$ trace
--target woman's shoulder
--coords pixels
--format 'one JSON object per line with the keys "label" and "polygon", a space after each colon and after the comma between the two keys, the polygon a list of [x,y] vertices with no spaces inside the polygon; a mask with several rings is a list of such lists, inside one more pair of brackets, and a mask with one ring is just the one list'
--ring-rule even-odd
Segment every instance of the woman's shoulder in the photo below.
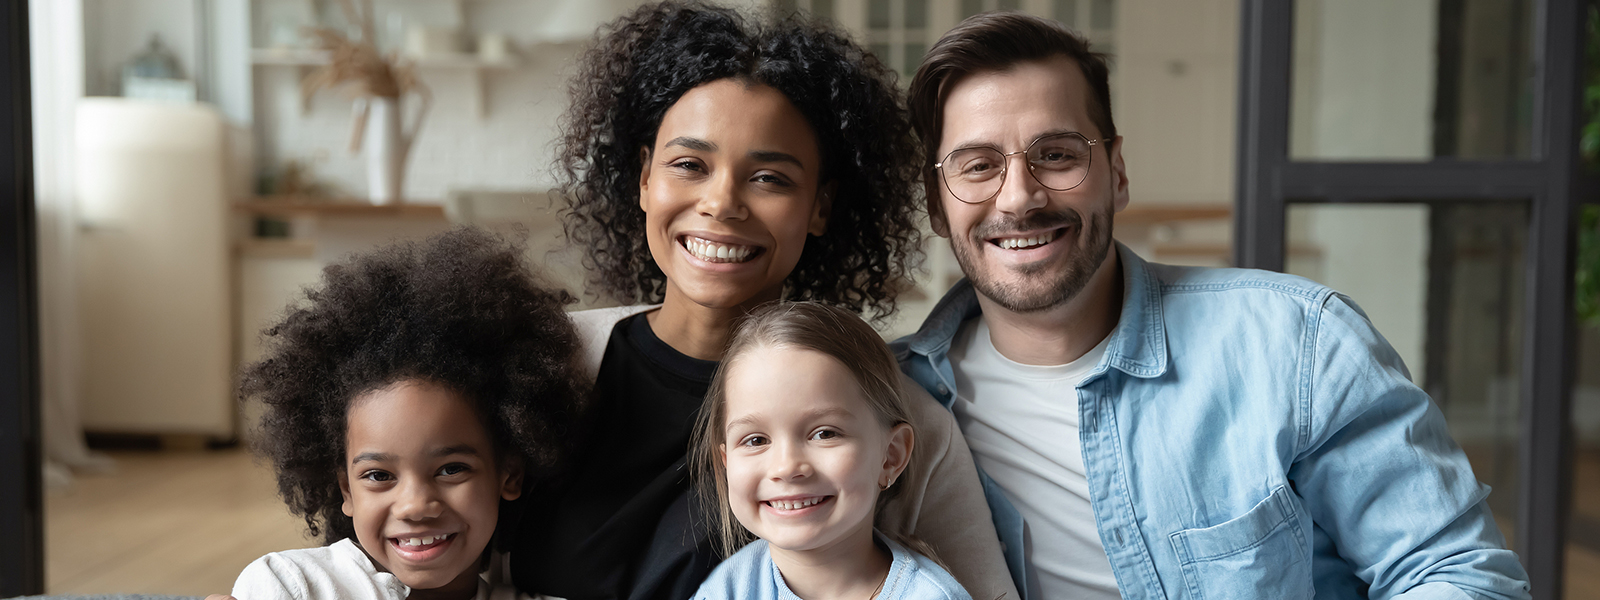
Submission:
{"label": "woman's shoulder", "polygon": [[766,541],[758,539],[735,553],[716,567],[693,596],[694,600],[775,600],[778,596],[777,579]]}
{"label": "woman's shoulder", "polygon": [[634,305],[606,308],[590,309],[568,313],[577,331],[582,347],[581,352],[582,364],[590,382],[597,376],[610,334],[617,323],[631,316],[657,308],[660,305]]}
{"label": "woman's shoulder", "polygon": [[617,322],[630,316],[658,308],[660,305],[632,305],[615,307],[588,309],[567,313],[581,333],[596,329],[603,330],[607,335]]}
{"label": "woman's shoulder", "polygon": [[952,432],[958,431],[952,412],[933,397],[910,377],[901,372],[901,394],[914,426],[917,430],[919,450],[925,448],[921,443],[926,440],[935,442],[941,447],[947,445]]}

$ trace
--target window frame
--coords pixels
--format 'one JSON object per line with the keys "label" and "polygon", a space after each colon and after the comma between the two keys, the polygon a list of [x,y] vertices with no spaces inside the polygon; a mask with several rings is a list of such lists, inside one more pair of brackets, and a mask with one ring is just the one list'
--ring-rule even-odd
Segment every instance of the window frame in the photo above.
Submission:
{"label": "window frame", "polygon": [[1289,151],[1294,1],[1241,0],[1240,52],[1234,265],[1283,271],[1287,203],[1353,203],[1390,202],[1397,198],[1451,202],[1528,198],[1531,211],[1528,254],[1519,433],[1519,509],[1514,544],[1540,597],[1562,597],[1566,503],[1571,474],[1568,406],[1575,367],[1575,325],[1572,301],[1572,275],[1578,206],[1600,195],[1600,182],[1581,168],[1577,150],[1586,2],[1582,0],[1534,0],[1533,45],[1535,55],[1532,158],[1508,160],[1466,160],[1442,158],[1419,162],[1319,162],[1290,160]]}

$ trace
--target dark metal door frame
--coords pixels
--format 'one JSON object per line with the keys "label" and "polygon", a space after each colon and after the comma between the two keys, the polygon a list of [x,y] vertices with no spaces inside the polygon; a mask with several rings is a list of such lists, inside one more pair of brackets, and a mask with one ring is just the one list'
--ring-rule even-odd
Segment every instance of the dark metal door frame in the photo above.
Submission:
{"label": "dark metal door frame", "polygon": [[38,322],[35,296],[36,282],[34,201],[29,63],[28,1],[0,1],[0,91],[0,158],[0,535],[8,541],[0,545],[0,597],[44,593],[44,572],[38,370]]}
{"label": "dark metal door frame", "polygon": [[1526,338],[1522,360],[1520,443],[1520,500],[1515,542],[1537,598],[1559,598],[1561,593],[1565,524],[1568,432],[1565,426],[1573,372],[1572,272],[1577,208],[1584,195],[1600,188],[1579,167],[1577,147],[1586,2],[1579,0],[1537,0],[1534,12],[1535,73],[1532,160],[1477,161],[1446,159],[1407,163],[1344,162],[1326,163],[1290,161],[1288,150],[1294,3],[1290,0],[1241,0],[1240,102],[1234,259],[1237,266],[1284,270],[1286,206],[1288,202],[1391,202],[1398,199],[1454,201],[1528,199],[1531,207],[1527,271]]}

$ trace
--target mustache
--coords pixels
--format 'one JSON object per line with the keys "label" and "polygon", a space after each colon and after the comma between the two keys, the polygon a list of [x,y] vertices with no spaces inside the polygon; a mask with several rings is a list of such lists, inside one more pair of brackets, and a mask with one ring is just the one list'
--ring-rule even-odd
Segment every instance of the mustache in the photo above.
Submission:
{"label": "mustache", "polygon": [[974,237],[981,240],[1003,237],[1012,237],[1023,232],[1066,227],[1073,227],[1082,230],[1084,222],[1082,215],[1075,210],[1069,208],[1058,211],[1046,212],[1038,212],[1021,219],[1003,215],[997,218],[987,221],[974,229]]}

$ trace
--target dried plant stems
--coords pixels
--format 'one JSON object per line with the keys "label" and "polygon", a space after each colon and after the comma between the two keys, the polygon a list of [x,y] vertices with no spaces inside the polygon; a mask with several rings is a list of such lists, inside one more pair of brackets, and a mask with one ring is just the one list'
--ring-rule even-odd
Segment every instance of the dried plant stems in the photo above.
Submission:
{"label": "dried plant stems", "polygon": [[[372,0],[362,0],[359,8],[353,0],[339,0],[340,7],[349,21],[359,26],[361,38],[353,41],[344,33],[332,28],[321,27],[308,30],[318,48],[328,53],[329,62],[309,73],[302,82],[302,93],[307,99],[323,88],[343,87],[356,99],[377,98],[397,99],[410,91],[422,96],[424,113],[431,102],[431,93],[416,76],[414,65],[403,59],[396,53],[383,54],[377,49]],[[352,152],[359,151],[367,113],[364,102],[359,106],[351,143]]]}

